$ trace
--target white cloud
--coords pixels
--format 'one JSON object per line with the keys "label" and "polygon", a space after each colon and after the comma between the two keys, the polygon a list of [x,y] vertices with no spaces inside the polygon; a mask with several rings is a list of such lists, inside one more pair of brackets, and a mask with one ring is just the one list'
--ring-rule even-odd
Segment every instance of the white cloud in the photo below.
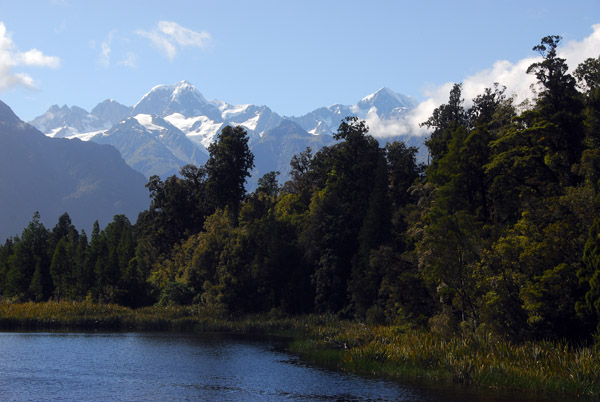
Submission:
{"label": "white cloud", "polygon": [[369,129],[370,134],[376,137],[387,137],[408,134],[409,132],[409,126],[403,121],[395,119],[381,119],[377,114],[376,108],[371,108],[368,112],[366,118],[364,119]]}
{"label": "white cloud", "polygon": [[110,43],[104,41],[101,45],[101,63],[107,68],[110,64],[110,53],[111,49],[110,47]]}
{"label": "white cloud", "polygon": [[197,32],[171,21],[160,21],[157,28],[150,31],[138,30],[135,33],[148,39],[172,61],[179,50],[185,47],[191,47],[206,48],[211,40],[211,35],[206,32]]}
{"label": "white cloud", "polygon": [[156,31],[136,31],[137,34],[144,37],[148,39],[158,48],[171,60],[176,56],[177,50],[175,46],[168,38],[164,36],[160,33]]}
{"label": "white cloud", "polygon": [[135,53],[131,52],[127,52],[125,58],[119,61],[118,64],[121,65],[131,68],[136,68],[137,66],[137,57]]}
{"label": "white cloud", "polygon": [[59,58],[54,56],[47,56],[37,49],[31,49],[25,52],[20,52],[17,50],[10,33],[8,32],[4,23],[0,21],[0,92],[9,89],[20,86],[32,89],[36,87],[34,80],[29,74],[13,72],[14,67],[25,66],[48,67],[55,69],[59,68],[61,63]]}
{"label": "white cloud", "polygon": [[206,32],[197,32],[181,26],[174,22],[164,21],[160,21],[158,25],[161,32],[174,40],[178,44],[183,47],[190,46],[204,48],[212,37]]}
{"label": "white cloud", "polygon": [[106,39],[101,43],[100,47],[101,51],[100,58],[100,63],[105,67],[109,67],[110,63],[111,45],[111,43],[114,37],[115,32],[114,30],[110,32],[109,33]]}
{"label": "white cloud", "polygon": [[600,57],[600,24],[596,24],[592,26],[593,32],[592,34],[581,41],[582,42],[572,41],[568,42],[558,53],[560,57],[566,58],[571,70],[573,70],[586,59],[592,57]]}
{"label": "white cloud", "polygon": [[[517,104],[534,96],[531,90],[531,85],[535,83],[535,76],[526,73],[527,68],[533,63],[542,59],[539,57],[528,57],[513,63],[506,60],[500,60],[494,63],[492,67],[462,79],[463,88],[462,95],[467,106],[471,105],[471,100],[483,92],[485,88],[492,87],[495,82],[507,87],[507,95],[515,95]],[[407,126],[403,130],[424,136],[429,132],[423,127],[419,127],[419,124],[427,120],[435,108],[448,101],[449,92],[454,83],[446,83],[426,92],[427,99],[419,104],[416,108],[409,113],[402,125]],[[565,58],[571,70],[575,69],[581,62],[590,57],[598,57],[600,53],[600,23],[592,26],[593,33],[581,41],[571,41],[559,47],[557,53],[559,57]],[[377,122],[381,125],[386,122]]]}
{"label": "white cloud", "polygon": [[36,49],[32,49],[28,51],[21,53],[17,53],[15,57],[17,64],[34,66],[56,68],[60,67],[60,59],[54,56],[46,56],[40,51]]}

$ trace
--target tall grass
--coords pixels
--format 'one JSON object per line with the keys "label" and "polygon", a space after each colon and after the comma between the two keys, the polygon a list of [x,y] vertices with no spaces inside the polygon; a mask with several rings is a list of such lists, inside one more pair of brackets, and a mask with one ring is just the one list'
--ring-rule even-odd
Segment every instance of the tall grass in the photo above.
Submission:
{"label": "tall grass", "polygon": [[60,302],[51,301],[40,303],[14,303],[0,302],[0,330],[50,330],[54,329],[75,330],[176,330],[221,331],[269,334],[290,336],[311,326],[325,325],[333,319],[322,316],[308,316],[301,319],[289,318],[273,318],[266,315],[254,315],[238,318],[226,317],[212,311],[195,306],[172,306],[162,307],[156,306],[133,309],[111,304],[97,304],[90,302]]}
{"label": "tall grass", "polygon": [[488,334],[474,334],[445,338],[425,331],[407,330],[392,326],[367,326],[357,322],[341,321],[334,315],[310,315],[299,317],[275,317],[267,315],[255,315],[238,318],[224,317],[196,306],[182,307],[150,307],[134,310],[115,305],[105,305],[86,302],[48,302],[15,304],[0,303],[0,329],[48,330],[53,329],[88,330],[171,330],[220,331],[290,336],[294,339],[289,346],[291,351],[314,363],[346,371],[398,379],[425,379],[470,384],[487,387],[516,389],[575,398],[581,396],[600,398],[600,347],[577,347],[561,341],[540,341],[517,344],[495,338]]}
{"label": "tall grass", "polygon": [[[421,378],[490,387],[517,389],[574,397],[585,396],[600,397],[600,360],[597,347],[574,347],[565,342],[555,341],[540,341],[517,344],[495,338],[488,334],[480,335],[472,334],[448,339],[423,331],[402,331],[395,327],[369,327],[358,324],[348,324],[332,333],[330,329],[314,328],[307,340],[294,342],[291,347],[308,359],[331,366],[333,359],[336,368],[360,373],[397,378]],[[332,350],[337,350],[337,357],[332,359]]]}
{"label": "tall grass", "polygon": [[22,304],[0,303],[0,329],[20,329],[37,330],[60,329],[91,330],[149,330],[192,329],[199,320],[195,309],[182,307],[156,307],[133,310],[121,306],[108,304],[96,304],[89,302],[51,302],[35,303],[31,302]]}

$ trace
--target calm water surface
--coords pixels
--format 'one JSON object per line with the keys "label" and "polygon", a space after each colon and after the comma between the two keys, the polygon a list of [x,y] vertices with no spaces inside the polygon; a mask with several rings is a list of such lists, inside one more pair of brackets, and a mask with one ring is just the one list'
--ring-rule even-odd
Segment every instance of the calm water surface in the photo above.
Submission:
{"label": "calm water surface", "polygon": [[276,401],[283,400],[306,401],[485,401],[502,402],[533,401],[518,394],[499,394],[456,387],[445,387],[410,385],[360,377],[307,366],[285,351],[285,344],[280,340],[236,336],[220,334],[160,333],[0,333],[0,401],[245,401]]}

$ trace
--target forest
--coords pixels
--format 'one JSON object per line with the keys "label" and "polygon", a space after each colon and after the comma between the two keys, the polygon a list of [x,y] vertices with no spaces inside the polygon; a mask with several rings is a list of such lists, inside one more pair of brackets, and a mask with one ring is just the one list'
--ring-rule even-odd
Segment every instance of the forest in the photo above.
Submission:
{"label": "forest", "polygon": [[263,175],[255,192],[247,193],[244,186],[255,162],[242,127],[225,127],[209,149],[210,158],[204,166],[186,165],[178,175],[163,179],[153,175],[147,184],[151,203],[134,224],[120,214],[102,230],[97,221],[91,234],[76,230],[66,212],[52,229],[45,228],[37,213],[23,232],[0,245],[0,293],[6,302],[88,300],[137,308],[152,305],[200,305],[218,315],[233,316],[262,312],[284,316],[316,312],[412,328],[426,328],[441,334],[484,330],[509,340],[562,339],[578,342],[600,341],[600,58],[589,58],[570,72],[565,60],[557,56],[558,36],[546,36],[534,49],[543,57],[527,69],[537,79],[535,98],[519,105],[499,83],[465,103],[460,83],[454,85],[445,104],[438,107],[423,125],[429,129],[427,166],[416,162],[417,149],[396,141],[381,147],[364,122],[350,116],[342,121],[335,136],[336,143],[314,152],[309,148],[291,159],[291,180],[280,185],[277,171]]}

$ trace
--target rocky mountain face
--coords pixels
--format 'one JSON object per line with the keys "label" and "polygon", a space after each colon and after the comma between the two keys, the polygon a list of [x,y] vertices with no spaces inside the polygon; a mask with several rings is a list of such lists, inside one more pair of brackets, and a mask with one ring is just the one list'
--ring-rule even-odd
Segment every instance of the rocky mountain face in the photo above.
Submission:
{"label": "rocky mountain face", "polygon": [[[347,105],[337,104],[327,107],[322,107],[302,116],[296,117],[289,117],[289,119],[297,123],[307,131],[312,134],[317,135],[330,134],[336,132],[341,120],[348,116],[356,116],[362,119],[368,119],[370,114],[384,121],[396,121],[402,119],[403,116],[412,109],[417,106],[417,101],[413,98],[396,93],[387,88],[382,88],[374,93],[362,99],[356,105]],[[381,137],[381,133],[371,132],[375,137]]]}
{"label": "rocky mountain face", "polygon": [[181,167],[187,164],[204,165],[209,155],[196,145],[180,130],[157,115],[138,114],[133,117],[129,117],[113,126],[110,130],[98,134],[91,138],[91,141],[101,144],[109,144],[115,146],[121,153],[127,164],[147,177],[158,175],[164,178],[178,173]]}
{"label": "rocky mountain face", "polygon": [[383,88],[364,98],[354,105],[335,105],[321,108],[299,117],[285,117],[279,115],[266,106],[246,105],[232,105],[220,100],[207,100],[190,82],[182,81],[173,85],[160,85],[153,88],[131,108],[110,100],[103,101],[89,113],[79,107],[53,106],[44,114],[30,122],[48,136],[73,138],[114,145],[121,153],[128,164],[148,177],[155,174],[164,177],[176,173],[180,167],[188,163],[201,164],[207,159],[207,148],[215,139],[218,132],[227,125],[243,126],[249,134],[251,150],[255,153],[256,168],[248,186],[250,190],[259,177],[266,172],[276,170],[281,172],[280,181],[284,182],[288,178],[290,158],[310,145],[315,150],[333,142],[332,134],[336,132],[341,120],[348,116],[357,116],[368,121],[376,119],[371,133],[383,143],[387,140],[399,139],[422,148],[423,138],[408,134],[392,137],[387,132],[384,137],[376,131],[387,124],[399,121],[417,104],[415,99]]}
{"label": "rocky mountain face", "polygon": [[[67,212],[76,226],[90,233],[93,222],[97,220],[103,226],[110,222],[115,214],[126,214],[134,223],[139,212],[148,208],[149,198],[143,175],[127,165],[117,150],[112,146],[60,138],[50,138],[32,126],[20,120],[5,103],[0,103],[0,241],[21,233],[33,216],[35,211],[39,211],[43,223],[50,227],[56,224],[60,215]],[[78,109],[72,108],[76,113],[83,115]]]}
{"label": "rocky mountain face", "polygon": [[69,107],[65,105],[61,107],[54,105],[43,115],[38,117],[29,123],[44,133],[53,137],[62,138],[73,133],[83,133],[110,128],[110,123],[105,121],[93,114],[89,113],[85,110],[77,106]]}
{"label": "rocky mountain face", "polygon": [[124,119],[132,114],[132,108],[121,104],[112,99],[108,99],[96,105],[92,110],[90,114],[96,117],[106,125],[111,127],[122,121]]}
{"label": "rocky mountain face", "polygon": [[279,180],[282,184],[289,179],[289,174],[290,162],[293,156],[303,151],[308,147],[315,151],[325,146],[333,144],[334,140],[332,136],[328,135],[315,136],[310,134],[296,123],[290,120],[283,120],[278,126],[264,132],[262,136],[254,139],[250,141],[249,145],[255,156],[255,167],[252,176],[249,180],[249,187],[255,188],[259,177],[271,171],[276,171],[280,172]]}

